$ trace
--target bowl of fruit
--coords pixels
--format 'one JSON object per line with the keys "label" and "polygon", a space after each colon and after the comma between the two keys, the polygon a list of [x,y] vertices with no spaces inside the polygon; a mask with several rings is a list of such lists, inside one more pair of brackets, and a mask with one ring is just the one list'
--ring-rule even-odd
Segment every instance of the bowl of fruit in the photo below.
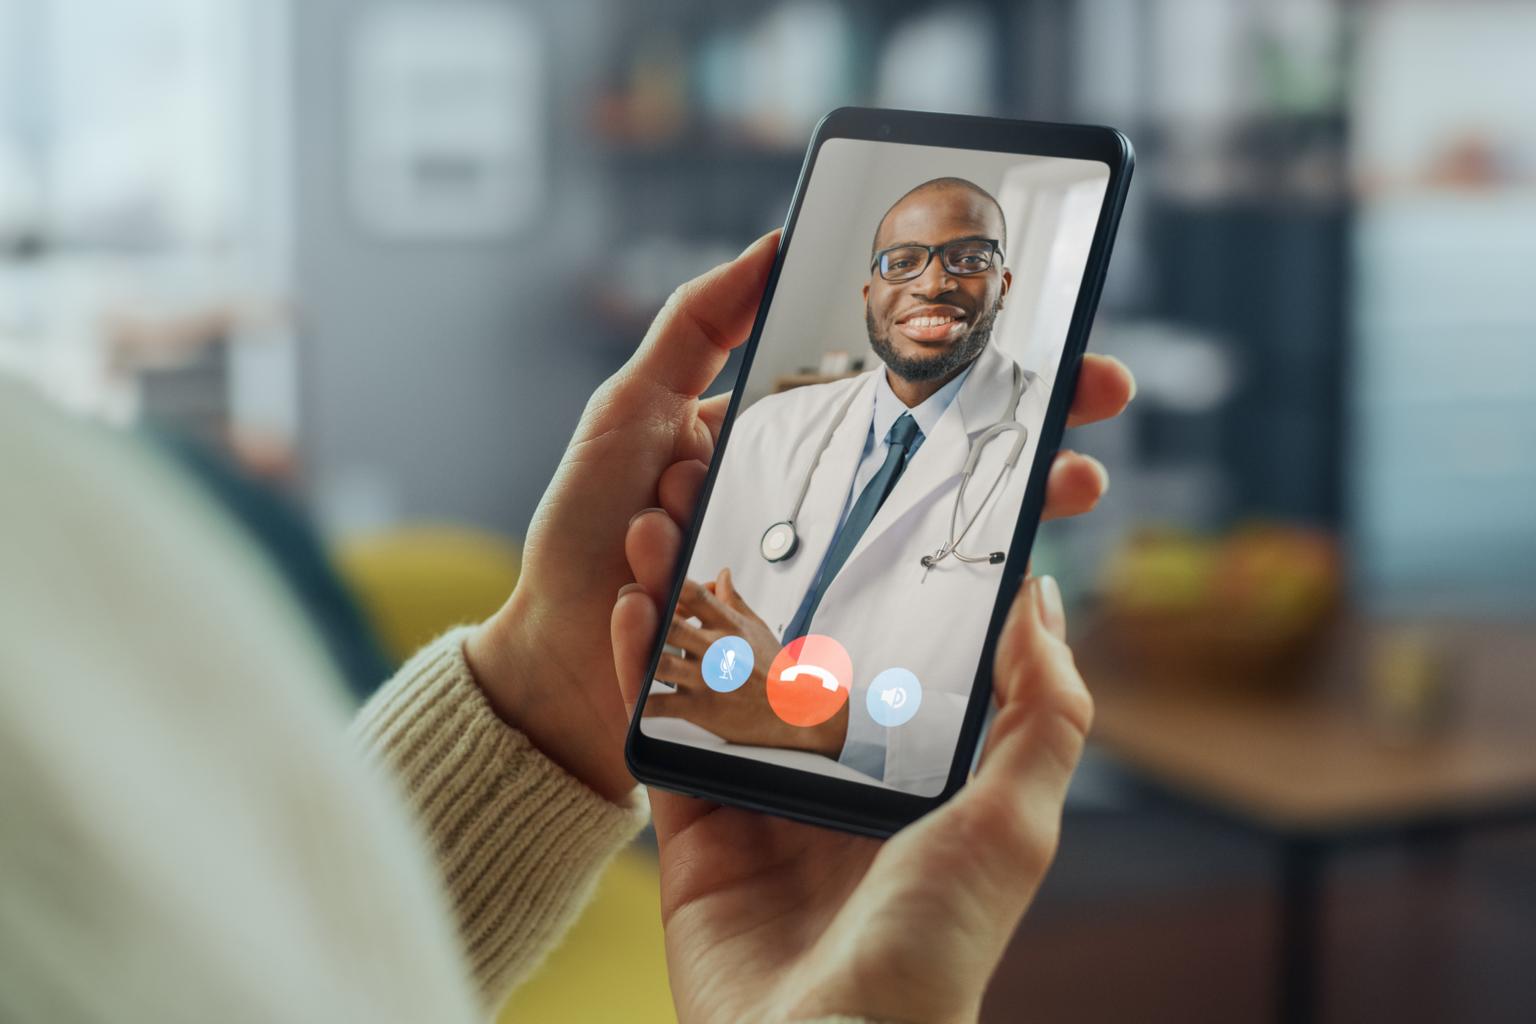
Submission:
{"label": "bowl of fruit", "polygon": [[1238,684],[1249,682],[1269,684],[1301,675],[1293,670],[1313,651],[1339,606],[1343,579],[1338,546],[1332,537],[1318,531],[1275,524],[1249,524],[1216,537],[1169,529],[1148,529],[1137,532],[1107,563],[1103,581],[1104,607],[1103,636],[1122,660],[1152,675]]}

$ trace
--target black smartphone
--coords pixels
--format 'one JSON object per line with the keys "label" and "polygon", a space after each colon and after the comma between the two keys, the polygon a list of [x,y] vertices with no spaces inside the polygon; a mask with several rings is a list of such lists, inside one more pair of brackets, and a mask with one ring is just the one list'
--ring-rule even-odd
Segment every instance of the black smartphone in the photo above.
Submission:
{"label": "black smartphone", "polygon": [[811,142],[650,664],[650,680],[629,729],[625,755],[633,775],[648,784],[849,831],[885,836],[940,804],[964,784],[987,718],[995,637],[1023,577],[1133,167],[1132,145],[1114,128],[846,107],[824,117]]}

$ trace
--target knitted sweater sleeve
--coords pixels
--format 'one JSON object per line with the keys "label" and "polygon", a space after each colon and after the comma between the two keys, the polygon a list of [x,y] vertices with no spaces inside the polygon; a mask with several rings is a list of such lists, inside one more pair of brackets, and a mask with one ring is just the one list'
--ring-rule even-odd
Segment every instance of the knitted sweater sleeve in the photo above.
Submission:
{"label": "knitted sweater sleeve", "polygon": [[[591,895],[596,879],[612,855],[633,838],[648,819],[648,806],[638,788],[622,806],[608,801],[563,770],[493,712],[472,676],[462,651],[467,628],[452,630],[424,648],[361,709],[351,728],[365,750],[392,775],[435,853],[474,979],[486,1007],[497,1006],[517,982],[528,976],[574,920]],[[859,1017],[829,1016],[803,1024],[872,1024]]]}
{"label": "knitted sweater sleeve", "polygon": [[647,819],[647,806],[638,788],[623,805],[608,801],[555,764],[494,713],[472,676],[462,651],[466,629],[450,631],[418,653],[357,715],[352,730],[364,749],[391,774],[434,852],[474,979],[486,1006],[496,1006],[516,982],[527,976],[565,931],[592,893],[597,877],[612,855],[635,836]]}

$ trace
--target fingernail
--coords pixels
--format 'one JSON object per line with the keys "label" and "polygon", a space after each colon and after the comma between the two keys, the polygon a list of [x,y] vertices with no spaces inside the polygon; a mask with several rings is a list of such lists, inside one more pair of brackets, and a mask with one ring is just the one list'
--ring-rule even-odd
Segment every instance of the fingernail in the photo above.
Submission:
{"label": "fingernail", "polygon": [[1110,487],[1110,476],[1108,470],[1101,461],[1090,455],[1078,453],[1085,459],[1094,466],[1101,479],[1101,496],[1107,493]]}
{"label": "fingernail", "polygon": [[665,511],[659,507],[649,507],[636,512],[630,519],[628,524],[632,525],[641,517],[652,513],[663,512]]}
{"label": "fingernail", "polygon": [[1060,640],[1066,641],[1066,617],[1061,592],[1057,582],[1050,574],[1036,578],[1036,610],[1041,625]]}
{"label": "fingernail", "polygon": [[768,232],[750,242],[736,258],[739,259],[743,257],[773,232]]}
{"label": "fingernail", "polygon": [[634,592],[644,592],[644,587],[637,582],[630,582],[621,587],[617,593],[616,600],[621,599],[628,594]]}
{"label": "fingernail", "polygon": [[1137,382],[1134,374],[1126,363],[1118,358],[1112,356],[1115,360],[1126,372],[1130,380],[1130,391],[1126,402],[1133,401],[1137,393]]}

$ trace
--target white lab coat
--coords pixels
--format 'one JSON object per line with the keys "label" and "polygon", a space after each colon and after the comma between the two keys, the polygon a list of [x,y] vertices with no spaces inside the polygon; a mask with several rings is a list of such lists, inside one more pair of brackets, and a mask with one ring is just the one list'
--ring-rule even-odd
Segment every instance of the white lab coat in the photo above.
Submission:
{"label": "white lab coat", "polygon": [[[946,780],[1003,568],[1001,564],[963,563],[951,556],[927,572],[919,561],[949,538],[951,515],[971,441],[1006,416],[1013,383],[1013,361],[990,344],[978,358],[957,396],[925,440],[825,594],[809,630],[835,638],[848,650],[853,666],[848,740],[885,745],[884,783],[920,795],[936,795]],[[884,366],[852,379],[801,388],[764,398],[742,413],[732,430],[687,574],[704,583],[729,566],[739,593],[779,636],[796,611],[834,536],[870,429],[877,379]],[[1046,387],[1031,373],[1017,415],[1030,433],[1017,465],[1000,485],[960,549],[972,556],[1009,548],[1047,405]],[[924,689],[920,710],[908,724],[888,729],[872,721],[865,706],[868,683],[881,671],[898,665],[915,673]],[[770,564],[760,555],[759,540],[769,526],[788,517],[820,440],[851,388],[860,392],[823,453],[798,518],[799,549],[789,560]],[[986,446],[961,509],[961,528],[1000,472],[1015,435],[1004,434]],[[732,748],[735,753],[783,761],[755,748]]]}

